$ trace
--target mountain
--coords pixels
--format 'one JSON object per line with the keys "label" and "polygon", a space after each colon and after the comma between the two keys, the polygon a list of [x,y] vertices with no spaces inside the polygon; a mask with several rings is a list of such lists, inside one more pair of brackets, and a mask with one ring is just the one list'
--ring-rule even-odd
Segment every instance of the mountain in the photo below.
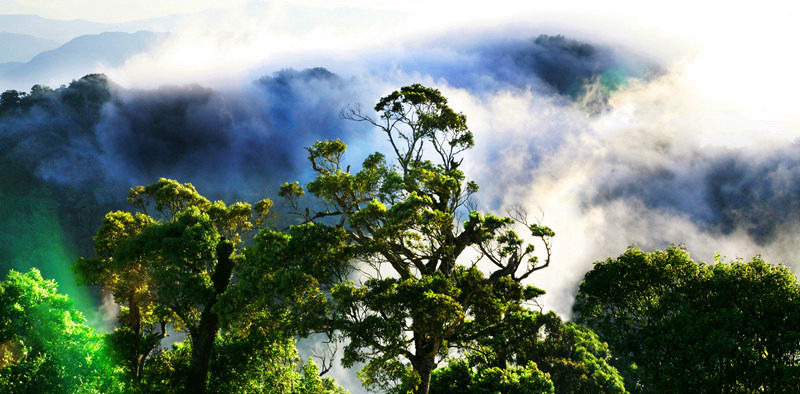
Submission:
{"label": "mountain", "polygon": [[125,60],[134,55],[148,51],[167,37],[167,33],[157,33],[145,31],[140,31],[135,33],[123,33],[119,32],[80,36],[53,50],[42,52],[25,63],[0,64],[0,91],[10,89],[18,89],[27,90],[34,84],[41,83],[55,86],[68,82],[78,76],[101,71],[108,67],[118,67],[124,64]]}
{"label": "mountain", "polygon": [[313,8],[292,4],[288,2],[262,2],[252,1],[245,8],[216,9],[115,23],[101,23],[84,20],[58,20],[45,18],[34,15],[0,15],[0,31],[11,33],[28,35],[63,43],[80,36],[98,34],[105,32],[121,32],[132,33],[143,30],[157,32],[174,32],[183,26],[204,26],[211,30],[227,31],[232,24],[256,24],[271,23],[271,28],[288,32],[305,32],[322,27],[331,28],[350,28],[354,26],[378,26],[395,22],[398,17],[408,13],[400,11],[392,12],[367,8],[336,7],[324,9]]}
{"label": "mountain", "polygon": [[108,25],[101,23],[79,20],[66,21],[49,19],[33,15],[0,15],[0,30],[9,33],[34,36],[47,40],[55,41],[59,43],[64,43],[78,36],[90,34],[97,34],[108,30]]}
{"label": "mountain", "polygon": [[19,34],[4,32],[0,32],[0,63],[13,62],[24,62],[28,61],[38,53],[59,47],[59,42],[45,39],[25,34]]}
{"label": "mountain", "polygon": [[84,20],[71,20],[67,21],[44,18],[34,15],[0,15],[0,31],[8,33],[32,36],[62,44],[83,35],[94,35],[106,32],[118,32],[133,33],[139,31],[170,32],[182,20],[191,14],[185,15],[174,15],[113,24],[93,22]]}

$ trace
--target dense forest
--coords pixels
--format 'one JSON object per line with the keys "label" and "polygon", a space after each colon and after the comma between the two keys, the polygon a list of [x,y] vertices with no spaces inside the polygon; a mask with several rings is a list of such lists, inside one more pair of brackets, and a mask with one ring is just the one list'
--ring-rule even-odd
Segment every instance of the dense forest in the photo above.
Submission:
{"label": "dense forest", "polygon": [[[519,210],[505,216],[475,210],[479,186],[462,171],[464,153],[476,144],[465,115],[450,107],[440,90],[419,85],[405,86],[379,99],[373,112],[345,106],[336,122],[355,121],[388,141],[385,151],[372,153],[360,164],[346,159],[348,135],[322,135],[306,148],[308,182],[275,183],[273,196],[252,197],[252,191],[225,194],[229,201],[203,196],[201,187],[157,173],[175,163],[151,163],[138,174],[154,182],[138,185],[109,177],[107,167],[126,164],[97,160],[98,144],[122,145],[128,157],[147,157],[153,148],[170,152],[173,161],[201,161],[204,155],[227,156],[230,142],[220,131],[234,126],[224,115],[213,115],[187,126],[181,111],[216,98],[212,92],[193,86],[162,102],[160,116],[147,117],[130,104],[116,116],[128,119],[129,130],[111,137],[95,135],[101,114],[116,97],[114,85],[104,75],[90,75],[57,89],[36,85],[29,92],[5,91],[0,98],[0,169],[3,194],[0,266],[8,273],[0,287],[0,389],[12,392],[207,392],[336,393],[345,391],[328,374],[334,362],[357,370],[365,388],[379,392],[445,393],[704,392],[796,392],[800,387],[800,284],[787,268],[760,259],[696,263],[680,245],[645,253],[634,245],[617,257],[598,261],[579,285],[572,322],[539,308],[536,300],[545,292],[529,283],[539,270],[559,270],[551,261],[554,230]],[[110,331],[95,330],[53,280],[43,278],[41,261],[20,262],[14,248],[46,249],[66,236],[82,257],[72,262],[69,275],[98,296],[113,300],[119,311]],[[290,167],[289,158],[260,157],[284,136],[251,141],[253,156],[237,159],[259,167],[231,166],[242,171],[270,171],[270,165]],[[301,360],[295,342],[313,335],[323,338],[328,350],[315,359]],[[334,74],[315,68],[300,77],[339,84]],[[40,238],[25,241],[11,232],[20,226],[32,227]],[[169,132],[176,127],[204,132],[202,141]],[[148,132],[169,134],[167,146],[150,143]],[[80,231],[60,235],[48,222],[67,224]],[[279,94],[281,83],[277,78],[260,82]],[[42,263],[53,256],[43,252]]]}

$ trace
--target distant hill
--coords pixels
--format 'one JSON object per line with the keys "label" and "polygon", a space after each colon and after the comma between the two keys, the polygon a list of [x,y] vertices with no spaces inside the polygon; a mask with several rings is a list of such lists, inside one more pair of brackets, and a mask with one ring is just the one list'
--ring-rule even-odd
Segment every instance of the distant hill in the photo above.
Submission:
{"label": "distant hill", "polygon": [[54,41],[58,44],[63,44],[79,36],[99,34],[105,32],[119,32],[132,33],[143,30],[161,32],[171,31],[174,26],[182,17],[178,15],[113,24],[100,23],[83,20],[72,20],[66,21],[45,18],[33,15],[0,15],[0,31],[16,34],[38,37],[45,40]]}
{"label": "distant hill", "polygon": [[[138,31],[167,32],[175,32],[178,27],[186,25],[205,26],[212,30],[216,29],[221,21],[248,23],[264,23],[264,18],[268,18],[278,12],[282,17],[269,23],[278,24],[274,28],[288,32],[304,32],[323,27],[336,28],[360,26],[366,27],[392,23],[397,20],[398,14],[403,15],[402,11],[387,11],[364,8],[339,7],[324,9],[311,8],[289,3],[274,8],[267,2],[252,1],[244,9],[211,9],[192,13],[180,14],[108,24],[81,20],[61,20],[49,19],[33,15],[0,15],[0,31],[29,35],[63,43],[79,36],[97,34],[104,32],[120,32],[133,33]],[[223,33],[227,27],[223,24]]]}
{"label": "distant hill", "polygon": [[40,83],[56,86],[70,81],[77,76],[102,71],[102,66],[111,67],[117,67],[123,65],[126,59],[136,54],[148,51],[168,36],[166,33],[158,33],[142,31],[134,33],[123,33],[119,32],[80,36],[55,49],[43,52],[24,63],[0,64],[0,91],[11,89],[20,89],[27,90],[34,84]]}
{"label": "distant hill", "polygon": [[0,30],[10,33],[34,36],[47,40],[55,41],[59,43],[64,43],[78,36],[90,34],[97,34],[108,30],[105,24],[80,20],[65,21],[49,19],[33,15],[0,15]]}
{"label": "distant hill", "polygon": [[60,44],[58,42],[24,34],[19,34],[4,32],[0,32],[0,63],[13,62],[26,62],[41,52],[57,48]]}

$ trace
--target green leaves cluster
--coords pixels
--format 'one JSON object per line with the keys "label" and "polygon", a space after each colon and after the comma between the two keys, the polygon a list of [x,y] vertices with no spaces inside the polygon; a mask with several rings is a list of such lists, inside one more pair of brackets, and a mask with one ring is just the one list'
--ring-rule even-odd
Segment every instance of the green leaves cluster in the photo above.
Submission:
{"label": "green leaves cluster", "polygon": [[[623,380],[616,368],[610,365],[612,355],[607,345],[598,338],[591,329],[571,322],[564,323],[553,311],[546,314],[525,309],[521,309],[505,315],[505,322],[500,329],[478,338],[463,349],[466,353],[465,357],[450,360],[448,365],[434,371],[431,392],[497,392],[616,393],[626,393]],[[533,380],[519,381],[516,386],[497,386],[493,389],[484,388],[489,380],[498,384],[510,381],[515,383],[514,376],[537,377]]]}
{"label": "green leaves cluster", "polygon": [[431,386],[430,393],[435,394],[458,393],[497,393],[520,394],[535,394],[554,393],[554,387],[547,375],[537,368],[536,364],[532,362],[522,367],[513,366],[505,368],[493,367],[474,367],[469,359],[457,359],[450,362],[447,366],[434,371]]}
{"label": "green leaves cluster", "polygon": [[[34,269],[24,275],[11,270],[6,280],[0,283],[0,384],[0,390],[18,393],[171,393],[188,391],[186,377],[191,370],[192,341],[177,342],[171,350],[159,350],[149,359],[141,380],[135,384],[125,379],[125,370],[114,355],[115,342],[121,339],[118,331],[111,335],[99,334],[86,325],[82,315],[74,309],[66,296],[58,293],[55,281],[43,279],[38,271]],[[251,335],[243,336],[230,331],[218,338],[210,366],[210,386],[219,392],[326,394],[342,394],[346,392],[330,378],[322,378],[314,362],[301,363],[293,340],[289,338],[279,340]]]}
{"label": "green leaves cluster", "polygon": [[614,363],[624,374],[627,388],[634,392],[714,392],[727,391],[744,392],[765,391],[772,392],[793,391],[800,386],[800,332],[794,328],[800,323],[800,284],[787,268],[768,264],[757,257],[749,261],[717,262],[711,265],[694,262],[685,250],[674,247],[647,253],[633,247],[619,257],[596,263],[581,284],[575,307],[578,320],[591,327],[609,344],[616,357]]}
{"label": "green leaves cluster", "polygon": [[315,332],[331,332],[334,328],[331,321],[333,311],[328,296],[331,286],[345,278],[351,270],[347,263],[354,256],[352,249],[344,243],[345,231],[340,228],[306,223],[281,232],[269,229],[262,230],[255,238],[253,246],[245,250],[246,264],[241,265],[237,271],[238,280],[227,294],[223,297],[224,305],[242,306],[238,314],[226,314],[227,324],[243,333],[262,332],[266,335],[289,336],[296,334],[305,336]]}
{"label": "green leaves cluster", "polygon": [[259,201],[254,207],[247,203],[236,203],[229,206],[220,201],[211,202],[199,194],[191,184],[181,184],[173,180],[161,179],[156,183],[131,189],[128,200],[139,212],[112,212],[107,214],[94,240],[97,257],[93,259],[78,259],[72,267],[83,283],[97,285],[114,296],[115,301],[123,308],[120,317],[121,327],[112,334],[111,338],[133,381],[140,382],[145,374],[146,364],[152,360],[169,327],[187,333],[192,343],[190,368],[184,376],[189,388],[204,391],[209,367],[220,325],[220,314],[236,314],[238,307],[221,305],[219,301],[226,294],[234,272],[244,261],[240,246],[244,235],[266,222],[272,203],[268,200]]}
{"label": "green leaves cluster", "polygon": [[122,392],[125,388],[121,369],[112,362],[102,336],[85,325],[85,320],[81,313],[75,310],[67,297],[57,292],[57,285],[53,280],[44,280],[38,270],[34,269],[24,274],[12,270],[0,285],[0,390],[8,392],[73,393],[95,393]]}

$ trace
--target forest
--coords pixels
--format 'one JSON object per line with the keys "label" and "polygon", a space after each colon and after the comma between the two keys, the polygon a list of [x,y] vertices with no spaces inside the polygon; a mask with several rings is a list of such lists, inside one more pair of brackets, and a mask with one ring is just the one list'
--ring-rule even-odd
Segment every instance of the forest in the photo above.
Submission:
{"label": "forest", "polygon": [[[125,184],[125,179],[104,176],[107,167],[124,166],[90,153],[103,143],[129,147],[128,157],[146,158],[157,148],[175,156],[159,160],[203,160],[204,155],[226,156],[229,139],[214,129],[233,124],[223,116],[188,125],[178,114],[194,103],[215,100],[213,93],[197,86],[186,88],[174,98],[164,91],[160,116],[147,117],[132,104],[116,115],[131,118],[129,134],[99,135],[97,125],[121,89],[103,75],[93,74],[56,89],[35,85],[29,92],[5,91],[0,98],[0,215],[0,267],[7,273],[0,285],[0,390],[12,392],[115,393],[161,392],[346,393],[329,373],[336,363],[357,371],[365,390],[394,393],[533,393],[798,392],[800,386],[800,285],[791,270],[758,257],[697,262],[680,244],[646,252],[633,244],[616,257],[600,256],[579,285],[569,321],[536,303],[545,291],[529,283],[542,270],[560,270],[551,262],[556,234],[546,223],[521,209],[502,214],[478,211],[479,185],[465,176],[463,155],[477,144],[463,113],[451,107],[441,91],[414,83],[383,96],[370,110],[343,102],[337,122],[354,122],[387,142],[384,150],[368,154],[360,164],[347,158],[349,133],[322,135],[307,147],[302,172],[309,181],[275,181],[281,166],[292,167],[267,147],[281,142],[280,137],[254,142],[252,150],[239,171],[263,171],[274,192],[253,198],[251,192],[230,192],[220,199],[203,196],[203,187],[157,172],[169,163],[153,162],[139,173],[153,180],[145,184]],[[118,310],[109,330],[98,329],[77,308],[40,264],[53,256],[56,242],[72,243],[79,254],[67,273],[98,299],[105,299]],[[202,142],[174,133],[156,148],[147,133],[167,133],[176,126],[198,128],[205,138]],[[302,360],[296,343],[309,337],[319,339],[323,351]],[[40,261],[19,262],[15,249],[41,249]],[[337,81],[326,69],[310,69],[305,78]],[[12,231],[25,226],[39,238],[24,241]],[[64,235],[49,225],[53,221],[79,230]]]}

